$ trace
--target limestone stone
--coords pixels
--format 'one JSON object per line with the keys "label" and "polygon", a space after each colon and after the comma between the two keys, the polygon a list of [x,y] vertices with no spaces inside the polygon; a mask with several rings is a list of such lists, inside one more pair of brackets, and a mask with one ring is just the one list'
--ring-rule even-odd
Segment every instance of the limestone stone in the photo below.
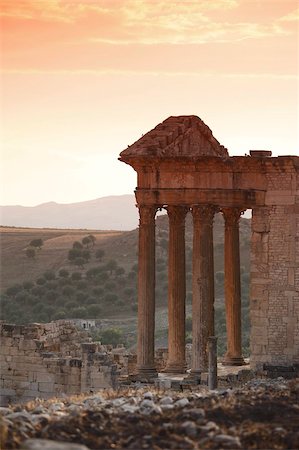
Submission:
{"label": "limestone stone", "polygon": [[[251,274],[250,312],[251,316],[251,363],[254,368],[262,367],[264,363],[292,365],[299,360],[299,266],[299,156],[271,157],[269,152],[251,151],[250,156],[229,156],[227,150],[216,141],[208,127],[196,116],[180,116],[168,118],[121,153],[119,160],[132,166],[139,176],[135,194],[138,208],[192,209],[196,205],[203,207],[212,206],[223,211],[252,209]],[[225,278],[228,339],[228,354],[237,361],[241,362],[241,335],[240,312],[241,304],[238,232],[236,227],[227,231],[226,258],[226,273]],[[170,361],[183,358],[183,336],[184,306],[182,300],[174,305],[172,293],[169,302],[169,346],[168,350]],[[176,249],[182,241],[178,234],[170,243],[169,250],[170,291],[184,292],[184,278],[181,274],[184,266],[183,248],[180,250],[181,264],[174,264]],[[147,287],[147,299],[154,297],[153,268],[151,263],[151,272],[143,271],[139,301],[144,305],[144,286]],[[195,242],[195,256],[193,262],[198,283],[202,283],[204,295],[207,299],[209,287],[203,272],[198,277],[200,255]],[[139,339],[152,333],[154,328],[153,321],[146,323],[143,319],[143,315],[139,315]],[[205,325],[205,320],[193,318],[193,339],[196,343]],[[138,351],[139,357],[152,359],[153,347],[151,340],[151,345]],[[196,278],[193,282],[193,296],[197,299],[199,290]],[[139,263],[144,264],[145,253],[139,252]],[[182,371],[184,367],[181,361],[177,366]],[[152,308],[153,300],[147,303]],[[154,249],[151,243],[152,254]]]}

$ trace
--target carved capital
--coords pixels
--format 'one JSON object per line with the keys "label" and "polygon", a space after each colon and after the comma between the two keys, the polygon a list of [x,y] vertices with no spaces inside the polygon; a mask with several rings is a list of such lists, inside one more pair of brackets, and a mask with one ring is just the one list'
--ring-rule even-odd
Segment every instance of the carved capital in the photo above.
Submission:
{"label": "carved capital", "polygon": [[243,209],[234,207],[229,207],[227,208],[222,208],[221,211],[223,214],[225,221],[225,226],[234,226],[238,225],[241,214],[245,211]]}
{"label": "carved capital", "polygon": [[203,223],[212,226],[215,213],[219,211],[219,208],[213,205],[194,205],[193,204],[192,209],[193,222],[195,226]]}
{"label": "carved capital", "polygon": [[155,206],[149,205],[138,205],[139,213],[139,224],[140,226],[145,225],[150,225],[154,223],[157,209]]}
{"label": "carved capital", "polygon": [[169,219],[170,222],[178,226],[183,226],[185,223],[185,219],[186,215],[189,210],[189,208],[185,206],[178,205],[171,205],[166,208]]}

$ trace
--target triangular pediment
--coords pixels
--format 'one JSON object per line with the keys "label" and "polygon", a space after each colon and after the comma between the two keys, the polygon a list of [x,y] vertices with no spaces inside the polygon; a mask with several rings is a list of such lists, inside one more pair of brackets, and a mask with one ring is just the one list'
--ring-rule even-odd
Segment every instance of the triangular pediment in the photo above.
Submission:
{"label": "triangular pediment", "polygon": [[144,135],[137,141],[121,153],[121,158],[128,157],[140,156],[173,158],[174,157],[200,157],[204,156],[229,157],[227,149],[218,142],[214,137],[209,127],[197,116],[171,116]]}

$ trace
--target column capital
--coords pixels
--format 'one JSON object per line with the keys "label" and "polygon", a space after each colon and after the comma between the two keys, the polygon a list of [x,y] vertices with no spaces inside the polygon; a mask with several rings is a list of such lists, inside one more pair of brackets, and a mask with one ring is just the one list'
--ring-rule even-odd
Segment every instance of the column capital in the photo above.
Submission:
{"label": "column capital", "polygon": [[171,205],[166,207],[167,212],[169,219],[173,224],[178,225],[184,225],[185,219],[186,216],[189,210],[189,207],[184,206],[180,205]]}
{"label": "column capital", "polygon": [[218,206],[208,204],[206,205],[192,205],[192,209],[191,210],[194,221],[195,222],[199,221],[206,224],[212,225],[213,223],[214,216],[219,210]]}
{"label": "column capital", "polygon": [[226,208],[221,208],[221,213],[222,211],[225,221],[225,226],[232,226],[237,225],[241,216],[241,215],[245,210],[241,208],[235,207],[224,207]]}
{"label": "column capital", "polygon": [[139,210],[139,224],[142,225],[147,225],[152,224],[155,218],[157,207],[152,205],[137,205],[137,206]]}

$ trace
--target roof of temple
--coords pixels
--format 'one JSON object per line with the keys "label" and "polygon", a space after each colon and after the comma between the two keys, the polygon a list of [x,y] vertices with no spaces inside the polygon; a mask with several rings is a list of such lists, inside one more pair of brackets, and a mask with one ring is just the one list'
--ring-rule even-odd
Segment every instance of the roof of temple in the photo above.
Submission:
{"label": "roof of temple", "polygon": [[120,154],[121,159],[124,157],[145,156],[152,157],[196,157],[206,156],[229,157],[227,149],[218,142],[214,137],[209,127],[197,116],[191,115],[189,116],[171,116],[144,135],[140,139],[130,146]]}

